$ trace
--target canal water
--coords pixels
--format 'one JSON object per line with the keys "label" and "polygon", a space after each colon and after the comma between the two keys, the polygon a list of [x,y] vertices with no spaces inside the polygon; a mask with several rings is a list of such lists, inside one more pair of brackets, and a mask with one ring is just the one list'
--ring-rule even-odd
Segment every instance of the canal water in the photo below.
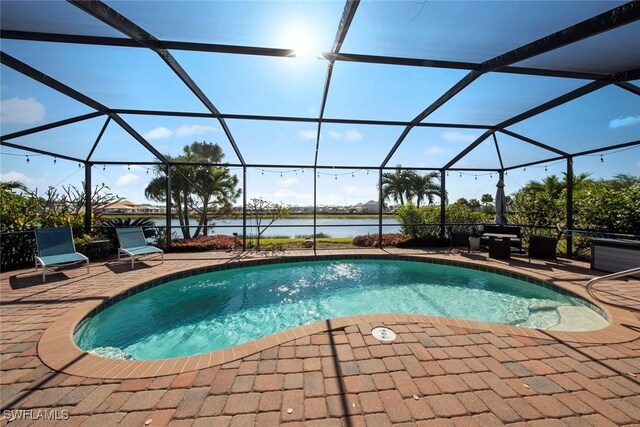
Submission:
{"label": "canal water", "polygon": [[[378,220],[370,218],[359,218],[355,219],[317,219],[317,233],[322,233],[331,237],[354,237],[359,235],[378,234]],[[282,219],[277,221],[263,233],[263,237],[285,236],[286,237],[309,236],[313,235],[313,219]],[[214,221],[215,225],[208,230],[210,235],[220,234],[229,235],[236,233],[242,236],[242,219],[223,219]],[[399,233],[399,227],[395,218],[383,218],[383,233]],[[247,219],[247,235],[257,235],[255,223]],[[178,219],[173,219],[172,224],[172,231],[182,238],[182,235]],[[156,226],[165,226],[166,222],[160,219],[155,219]],[[196,220],[190,220],[195,232]],[[263,225],[267,223],[269,221],[263,221]]]}

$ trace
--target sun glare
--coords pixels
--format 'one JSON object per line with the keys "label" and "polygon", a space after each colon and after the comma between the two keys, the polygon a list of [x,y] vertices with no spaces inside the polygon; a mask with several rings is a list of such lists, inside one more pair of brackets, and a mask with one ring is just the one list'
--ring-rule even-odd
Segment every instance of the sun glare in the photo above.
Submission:
{"label": "sun glare", "polygon": [[322,56],[322,50],[312,27],[295,26],[286,30],[283,35],[283,39],[285,46],[294,50],[294,57],[306,60],[312,59],[316,59]]}

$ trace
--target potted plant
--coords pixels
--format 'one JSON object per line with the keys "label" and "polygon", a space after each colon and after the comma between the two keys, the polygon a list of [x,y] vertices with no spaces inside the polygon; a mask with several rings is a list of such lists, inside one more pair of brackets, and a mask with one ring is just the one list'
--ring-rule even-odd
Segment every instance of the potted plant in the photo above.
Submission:
{"label": "potted plant", "polygon": [[471,231],[469,239],[469,250],[480,250],[481,234],[477,227],[475,225],[471,227]]}

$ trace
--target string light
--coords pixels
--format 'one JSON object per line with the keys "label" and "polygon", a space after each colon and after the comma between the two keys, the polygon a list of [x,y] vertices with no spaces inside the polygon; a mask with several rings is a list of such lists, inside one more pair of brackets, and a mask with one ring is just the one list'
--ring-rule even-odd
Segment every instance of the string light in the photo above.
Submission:
{"label": "string light", "polygon": [[526,172],[526,166],[523,170],[523,172]]}
{"label": "string light", "polygon": [[130,165],[128,165],[128,170],[130,170]]}
{"label": "string light", "polygon": [[604,161],[604,159],[602,155],[600,155],[600,162],[603,163]]}
{"label": "string light", "polygon": [[28,154],[26,157],[26,162],[29,163],[30,163],[30,160]]}
{"label": "string light", "polygon": [[547,172],[547,167],[545,164],[545,172]]}
{"label": "string light", "polygon": [[56,164],[57,162],[57,158],[54,157],[54,159],[53,163]]}
{"label": "string light", "polygon": [[103,169],[101,170],[105,171],[106,169],[106,165],[103,165]]}
{"label": "string light", "polygon": [[353,171],[351,174],[352,178],[354,178],[355,177]]}

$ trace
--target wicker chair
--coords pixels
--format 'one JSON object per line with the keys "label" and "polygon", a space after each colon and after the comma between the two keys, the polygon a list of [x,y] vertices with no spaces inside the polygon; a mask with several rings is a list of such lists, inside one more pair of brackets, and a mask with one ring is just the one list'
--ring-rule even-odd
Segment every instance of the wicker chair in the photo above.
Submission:
{"label": "wicker chair", "polygon": [[529,261],[533,258],[554,260],[558,263],[556,252],[557,242],[558,244],[558,238],[550,237],[538,236],[530,236],[529,243],[529,247],[528,251]]}
{"label": "wicker chair", "polygon": [[490,237],[489,242],[489,257],[497,259],[510,259],[511,249],[511,240],[508,236],[500,239],[494,237]]}

